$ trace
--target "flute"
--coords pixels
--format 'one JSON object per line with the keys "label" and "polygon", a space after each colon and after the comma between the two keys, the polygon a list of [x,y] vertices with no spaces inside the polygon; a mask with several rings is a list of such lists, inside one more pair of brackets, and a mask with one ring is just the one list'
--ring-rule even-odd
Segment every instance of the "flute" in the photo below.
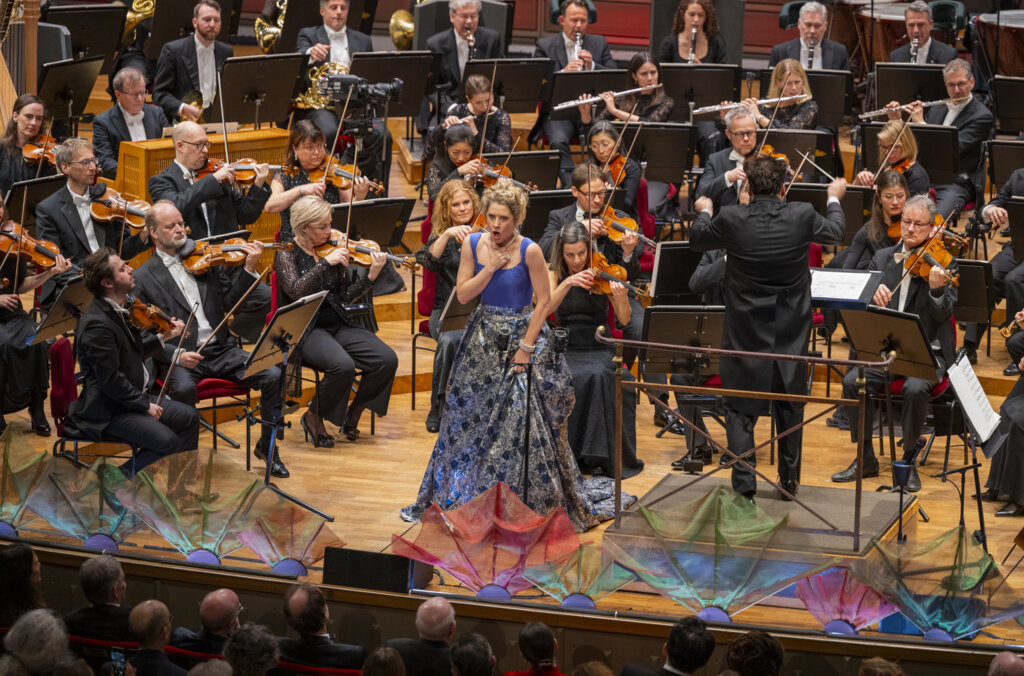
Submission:
{"label": "flute", "polygon": [[[742,106],[743,102],[734,102],[736,103],[723,104],[712,106],[707,106],[693,110],[693,115],[700,114],[718,112],[735,108]],[[804,94],[791,96],[758,100],[755,104],[759,106],[766,105],[770,105],[783,102],[806,99],[811,97]]]}
{"label": "flute", "polygon": [[962,97],[958,98],[951,98],[933,101],[921,102],[917,101],[891,108],[883,108],[863,113],[858,116],[861,119],[865,119],[885,115],[891,112],[902,111],[907,109],[916,103],[920,103],[923,108],[944,104],[957,103],[966,101],[969,97]]}
{"label": "flute", "polygon": [[[564,102],[553,107],[552,110],[561,110],[570,108],[589,103],[593,103],[601,100],[601,96],[593,96],[588,98]],[[655,84],[617,92],[613,92],[613,97],[616,98],[631,94],[649,91],[663,86],[661,83]]]}

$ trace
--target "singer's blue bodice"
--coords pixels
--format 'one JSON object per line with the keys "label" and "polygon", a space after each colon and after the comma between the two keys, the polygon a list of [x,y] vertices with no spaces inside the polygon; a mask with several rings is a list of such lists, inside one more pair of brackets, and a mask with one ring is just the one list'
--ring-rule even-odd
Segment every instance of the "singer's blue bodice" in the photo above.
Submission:
{"label": "singer's blue bodice", "polygon": [[[491,280],[481,294],[481,302],[486,305],[518,310],[531,304],[533,293],[532,284],[525,258],[526,250],[533,241],[523,236],[520,248],[520,255],[521,259],[518,265],[510,269],[502,269],[495,272]],[[482,233],[472,233],[470,238],[475,264],[475,272],[479,272],[484,266],[477,260],[477,246]]]}

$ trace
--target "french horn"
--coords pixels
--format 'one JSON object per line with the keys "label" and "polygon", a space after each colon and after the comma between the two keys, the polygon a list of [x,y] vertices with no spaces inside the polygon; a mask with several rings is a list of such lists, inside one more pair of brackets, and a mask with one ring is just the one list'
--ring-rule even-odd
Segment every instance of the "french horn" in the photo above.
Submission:
{"label": "french horn", "polygon": [[408,11],[403,9],[399,9],[392,14],[389,23],[389,34],[393,43],[397,50],[402,51],[410,50],[412,44],[414,32],[414,20],[412,14]]}
{"label": "french horn", "polygon": [[257,43],[264,53],[270,53],[279,38],[284,25],[288,2],[288,0],[276,0],[275,6],[278,10],[277,16],[274,24],[268,23],[262,16],[257,18],[255,22],[255,28]]}
{"label": "french horn", "polygon": [[153,17],[155,10],[155,0],[133,0],[130,8],[126,16],[122,38],[122,44],[127,47],[136,41],[136,30],[138,26],[142,21]]}
{"label": "french horn", "polygon": [[295,99],[296,107],[302,109],[314,109],[318,110],[330,107],[332,103],[328,98],[320,94],[317,85],[320,78],[331,75],[343,75],[349,73],[349,67],[338,62],[328,62],[318,66],[311,67],[306,75],[310,83],[309,88]]}

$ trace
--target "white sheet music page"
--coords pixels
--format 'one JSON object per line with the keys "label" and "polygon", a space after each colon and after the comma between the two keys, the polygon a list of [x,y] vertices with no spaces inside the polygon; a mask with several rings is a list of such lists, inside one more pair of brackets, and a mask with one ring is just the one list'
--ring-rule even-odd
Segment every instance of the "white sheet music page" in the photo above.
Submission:
{"label": "white sheet music page", "polygon": [[1000,416],[992,407],[967,357],[961,357],[948,370],[947,375],[965,414],[972,427],[979,437],[981,442],[987,441],[997,427],[1000,421]]}
{"label": "white sheet music page", "polygon": [[827,270],[820,268],[811,268],[811,294],[813,299],[822,299],[856,301],[860,299],[865,289],[865,285],[872,279],[871,275],[860,271]]}

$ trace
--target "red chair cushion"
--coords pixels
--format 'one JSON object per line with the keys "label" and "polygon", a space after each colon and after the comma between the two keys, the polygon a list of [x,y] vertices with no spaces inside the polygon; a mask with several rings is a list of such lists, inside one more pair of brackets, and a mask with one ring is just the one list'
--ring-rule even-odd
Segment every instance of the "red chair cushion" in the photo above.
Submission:
{"label": "red chair cushion", "polygon": [[[642,234],[651,239],[654,239],[656,225],[654,216],[649,213],[648,186],[646,179],[641,177],[640,185],[637,192],[636,200]],[[653,271],[654,259],[654,251],[641,244],[642,253],[639,260],[640,267],[642,273],[649,273]]]}
{"label": "red chair cushion", "polygon": [[424,319],[419,322],[418,328],[418,332],[424,334],[429,334],[429,319]]}
{"label": "red chair cushion", "polygon": [[[945,377],[935,385],[929,392],[929,397],[933,399],[942,395],[950,386],[948,377]],[[890,392],[895,395],[901,394],[905,384],[905,378],[898,378],[891,383],[890,388]]]}
{"label": "red chair cushion", "polygon": [[49,348],[49,354],[51,377],[51,387],[49,396],[51,412],[51,416],[54,420],[58,436],[65,436],[64,423],[71,403],[78,398],[77,382],[75,376],[75,361],[71,342],[65,337],[61,337]]}
{"label": "red chair cushion", "polygon": [[721,387],[722,385],[721,378],[719,374],[715,374],[706,379],[702,386],[707,387]]}
{"label": "red chair cushion", "polygon": [[197,383],[196,390],[196,395],[197,401],[202,400],[226,397],[244,396],[249,393],[249,388],[238,384],[228,380],[217,378],[206,378],[201,380]]}
{"label": "red chair cushion", "polygon": [[822,313],[818,312],[812,312],[812,325],[824,325],[824,317]]}
{"label": "red chair cushion", "polygon": [[422,287],[417,293],[417,311],[420,315],[429,316],[433,309],[436,296],[436,273],[423,269],[422,272]]}
{"label": "red chair cushion", "polygon": [[808,261],[810,267],[821,267],[823,259],[822,251],[822,247],[820,244],[812,242],[809,247],[809,254]]}

